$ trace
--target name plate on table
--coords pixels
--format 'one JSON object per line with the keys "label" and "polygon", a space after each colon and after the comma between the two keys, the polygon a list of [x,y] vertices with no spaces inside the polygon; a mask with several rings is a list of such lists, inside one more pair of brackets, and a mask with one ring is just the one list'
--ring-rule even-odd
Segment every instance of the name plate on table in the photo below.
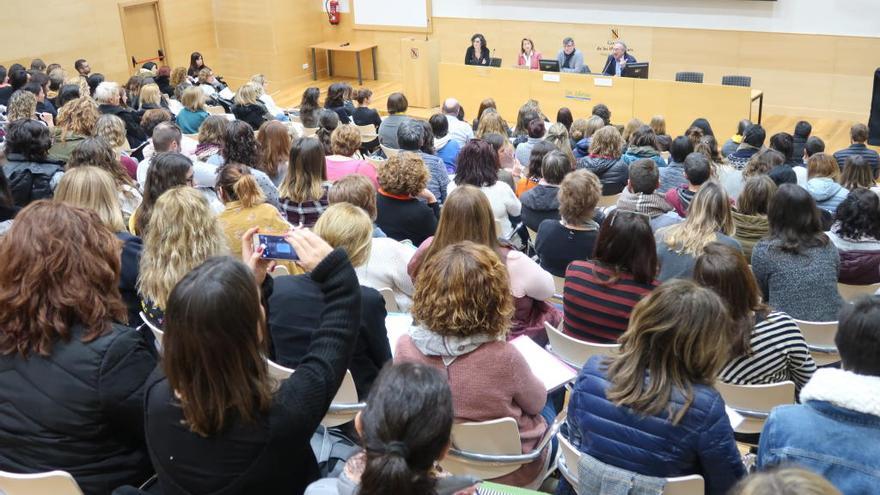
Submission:
{"label": "name plate on table", "polygon": [[612,87],[613,85],[613,79],[611,78],[594,78],[594,86],[601,87]]}
{"label": "name plate on table", "polygon": [[546,82],[556,82],[556,83],[560,82],[560,75],[558,74],[545,73],[544,75],[543,73],[543,81]]}

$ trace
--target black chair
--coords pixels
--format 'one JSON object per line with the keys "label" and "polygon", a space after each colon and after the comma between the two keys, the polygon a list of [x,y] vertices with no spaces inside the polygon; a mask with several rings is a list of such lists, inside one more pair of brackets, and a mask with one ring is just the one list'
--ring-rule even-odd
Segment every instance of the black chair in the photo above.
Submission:
{"label": "black chair", "polygon": [[732,86],[751,87],[751,77],[749,76],[728,75],[722,77],[722,85]]}
{"label": "black chair", "polygon": [[677,72],[675,77],[675,81],[680,82],[699,83],[703,83],[704,79],[704,74],[701,72]]}

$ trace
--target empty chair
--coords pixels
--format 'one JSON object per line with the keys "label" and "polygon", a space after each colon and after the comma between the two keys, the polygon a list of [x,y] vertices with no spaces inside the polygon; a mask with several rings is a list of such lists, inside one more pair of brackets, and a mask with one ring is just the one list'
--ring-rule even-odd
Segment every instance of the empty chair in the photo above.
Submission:
{"label": "empty chair", "polygon": [[[578,465],[580,461],[581,453],[569,442],[570,441],[561,434],[557,436],[561,454],[557,464],[560,472],[563,476],[573,487],[577,487],[579,482],[578,475]],[[699,474],[679,477],[666,478],[666,484],[663,491],[664,495],[704,495],[704,480]]]}
{"label": "empty chair", "polygon": [[721,85],[734,86],[751,87],[751,76],[727,75],[722,77]]}
{"label": "empty chair", "polygon": [[[454,424],[452,430],[452,445],[447,456],[440,463],[444,470],[456,475],[467,475],[489,480],[514,472],[523,465],[528,464],[539,458],[557,432],[565,416],[564,412],[558,415],[551,426],[547,430],[536,448],[529,453],[523,454],[519,431],[516,421],[509,417],[482,422],[468,422]],[[527,488],[536,489],[553,469],[551,461],[549,468]]]}
{"label": "empty chair", "polygon": [[72,476],[64,471],[53,471],[30,474],[18,474],[0,471],[0,493],[7,495],[82,495],[82,491]]}
{"label": "empty chair", "polygon": [[838,283],[838,292],[843,300],[846,302],[852,302],[860,297],[875,294],[880,288],[880,283],[867,285],[853,285]]}
{"label": "empty chair", "polygon": [[838,322],[815,322],[795,320],[803,335],[812,356],[817,366],[821,366],[839,362],[840,358],[834,341],[838,326]]}
{"label": "empty chair", "polygon": [[387,146],[380,144],[381,149],[385,155],[385,156],[389,158],[398,154],[400,151],[399,149],[391,148]]}
{"label": "empty chair", "polygon": [[[351,372],[347,370],[339,389],[338,390],[331,403],[330,407],[321,424],[327,427],[331,427],[341,425],[352,421],[358,412],[364,408],[366,404],[358,402],[358,397],[357,393]],[[267,358],[268,369],[269,375],[277,380],[279,384],[296,371],[280,365]]]}
{"label": "empty chair", "polygon": [[400,308],[395,298],[393,290],[390,288],[385,287],[377,290],[382,296],[384,300],[385,304],[385,308],[388,313],[393,312],[397,313],[401,312]]}
{"label": "empty chair", "polygon": [[795,383],[788,381],[770,384],[738,385],[716,381],[715,387],[724,399],[726,405],[733,409],[745,418],[743,422],[734,431],[743,434],[756,434],[760,433],[771,409],[777,406],[795,403]]}
{"label": "empty chair", "polygon": [[564,334],[562,330],[546,322],[544,323],[548,338],[549,351],[570,366],[580,369],[587,361],[591,357],[596,355],[607,356],[615,355],[619,349],[619,344],[604,344],[592,343],[580,340]]}
{"label": "empty chair", "polygon": [[675,76],[675,81],[680,82],[699,83],[703,83],[704,78],[704,74],[701,72],[677,72]]}

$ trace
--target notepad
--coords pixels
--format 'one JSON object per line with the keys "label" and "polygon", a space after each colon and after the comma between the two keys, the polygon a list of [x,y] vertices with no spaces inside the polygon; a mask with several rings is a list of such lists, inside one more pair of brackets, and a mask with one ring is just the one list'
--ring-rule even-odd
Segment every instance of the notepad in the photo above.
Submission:
{"label": "notepad", "polygon": [[548,392],[554,390],[575,379],[577,375],[575,370],[537,344],[530,338],[526,336],[521,336],[509,342],[524,356],[533,374],[543,382],[545,387]]}
{"label": "notepad", "polygon": [[396,350],[397,341],[404,335],[408,333],[408,331],[412,324],[412,316],[408,313],[389,312],[385,319],[385,324],[392,356]]}
{"label": "notepad", "polygon": [[235,93],[228,87],[224,87],[219,93],[220,97],[227,100],[231,100],[235,97]]}

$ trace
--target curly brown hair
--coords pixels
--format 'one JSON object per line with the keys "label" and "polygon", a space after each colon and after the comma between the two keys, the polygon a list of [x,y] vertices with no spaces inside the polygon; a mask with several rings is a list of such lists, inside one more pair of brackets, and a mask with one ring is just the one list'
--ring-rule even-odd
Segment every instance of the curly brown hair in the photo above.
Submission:
{"label": "curly brown hair", "polygon": [[398,195],[416,195],[426,188],[429,178],[428,171],[419,155],[411,152],[403,152],[389,158],[385,164],[378,171],[378,181],[381,188],[388,193]]}
{"label": "curly brown hair", "polygon": [[590,154],[607,157],[620,158],[622,154],[625,143],[616,127],[612,126],[606,126],[599,129],[592,135],[592,139],[589,150]]}
{"label": "curly brown hair", "polygon": [[416,284],[412,308],[414,322],[439,335],[464,337],[482,334],[503,339],[509,327],[514,308],[509,286],[509,279],[506,266],[492,248],[467,241],[446,246],[423,265]]}
{"label": "curly brown hair", "polygon": [[61,131],[60,138],[65,142],[69,134],[76,134],[82,136],[91,136],[95,134],[98,120],[100,116],[97,105],[93,99],[88,96],[85,96],[69,101],[58,110],[56,122],[57,126]]}
{"label": "curly brown hair", "polygon": [[560,206],[559,210],[561,218],[570,225],[582,225],[592,218],[595,209],[601,195],[602,188],[599,178],[593,173],[585,169],[580,169],[566,175],[560,185],[558,196]]}
{"label": "curly brown hair", "polygon": [[332,132],[330,140],[332,153],[347,157],[351,157],[357,152],[361,145],[361,136],[360,132],[356,126],[351,124],[345,124],[339,126]]}
{"label": "curly brown hair", "polygon": [[90,342],[110,330],[113,321],[127,321],[127,310],[118,288],[121,243],[92,210],[45,200],[34,202],[17,214],[11,229],[0,244],[0,295],[0,351],[3,355],[18,354],[25,357],[32,353],[44,356],[51,354],[53,344],[59,339],[69,340],[72,326],[83,326],[82,342]]}

